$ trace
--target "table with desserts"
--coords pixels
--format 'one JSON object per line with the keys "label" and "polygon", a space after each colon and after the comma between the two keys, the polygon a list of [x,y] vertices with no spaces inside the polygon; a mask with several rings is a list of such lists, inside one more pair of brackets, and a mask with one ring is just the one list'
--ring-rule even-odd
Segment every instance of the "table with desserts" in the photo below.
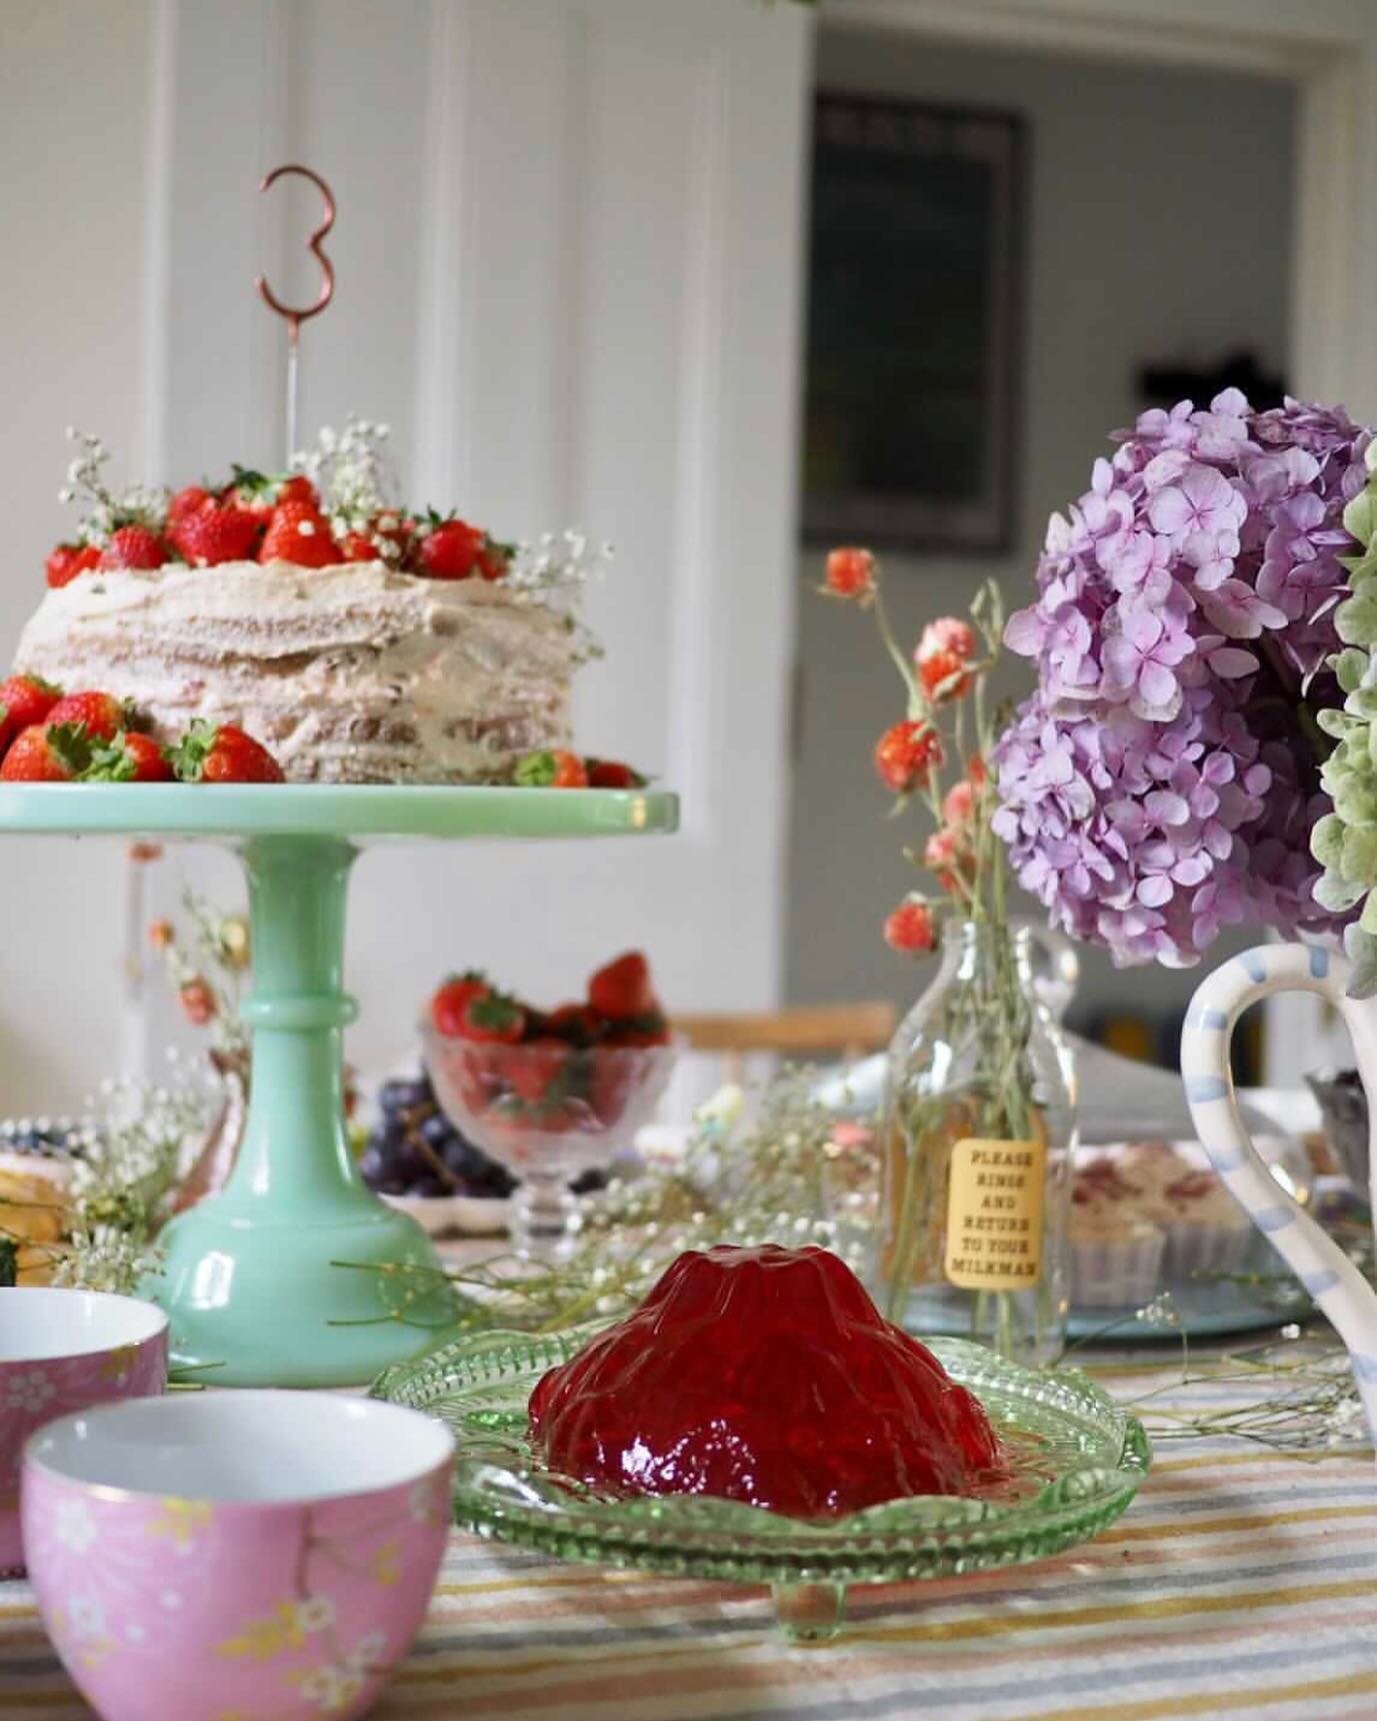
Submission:
{"label": "table with desserts", "polygon": [[[554,1559],[455,1529],[426,1621],[374,1713],[381,1716],[624,1718],[628,1721],[719,1721],[763,1715],[885,1721],[932,1713],[961,1721],[1142,1721],[1171,1716],[1356,1717],[1377,1713],[1377,1680],[1365,1640],[1377,1620],[1377,1548],[1371,1535],[1373,1452],[1357,1422],[1335,1427],[1333,1444],[1303,1453],[1217,1434],[1163,1439],[1131,1510],[1092,1539],[1030,1563],[900,1584],[852,1584],[842,1633],[807,1647],[785,1638],[767,1589]],[[252,1022],[260,1035],[288,1037],[298,1059],[319,1039],[335,1072],[335,1037],[348,1012],[338,979],[344,880],[355,845],[374,836],[549,835],[577,817],[591,835],[669,827],[673,803],[649,794],[571,800],[534,791],[412,793],[400,827],[396,792],[240,790],[190,801],[196,790],[83,789],[10,790],[0,813],[11,829],[128,830],[227,841],[248,850],[256,924],[278,921]],[[0,1583],[0,1715],[7,1721],[62,1721],[90,1714],[50,1646],[27,1583]],[[1146,1350],[1084,1346],[1073,1359],[1157,1432],[1184,1436],[1172,1413],[1199,1415],[1202,1346],[1192,1343],[1192,1385],[1184,1387],[1181,1349],[1169,1342]],[[361,1202],[334,1149],[338,1107],[333,1077],[312,1090],[324,1123],[285,1158],[262,1151],[276,1178],[310,1162],[348,1186],[338,1198]],[[274,1377],[257,1316],[245,1327],[237,1385]],[[338,1362],[319,1357],[317,1387],[363,1379],[357,1345]],[[380,1363],[417,1347],[415,1334],[364,1328]],[[1236,1365],[1222,1365],[1217,1386],[1203,1395],[1216,1411],[1241,1394]],[[271,1066],[257,1097],[262,1120],[292,1071]],[[297,1295],[289,1300],[298,1323],[319,1315]],[[316,1253],[332,1262],[340,1246],[328,1236]],[[1237,1356],[1236,1338],[1215,1343],[1218,1357]],[[1262,1376],[1245,1387],[1251,1401],[1267,1389]]]}
{"label": "table with desserts", "polygon": [[[557,1718],[563,1721],[726,1721],[765,1715],[824,1721],[906,1721],[921,1714],[961,1721],[1154,1721],[1158,1718],[1247,1716],[1266,1721],[1356,1721],[1377,1712],[1377,1677],[1369,1648],[1377,1620],[1377,1543],[1372,1450],[1358,1426],[1335,1427],[1332,1445],[1305,1454],[1218,1435],[1163,1439],[1172,1411],[1185,1403],[1180,1348],[1087,1349],[1077,1359],[1120,1400],[1135,1402],[1158,1438],[1154,1465],[1129,1513],[1093,1541],[1042,1562],[944,1580],[853,1589],[844,1634],[818,1647],[791,1646],[780,1637],[763,1590],[562,1563],[455,1531],[425,1625],[375,1712],[380,1721],[427,1717]],[[0,1712],[7,1721],[75,1721],[89,1714],[46,1640],[30,1588],[17,1581],[0,1584]],[[1234,1371],[1203,1396],[1217,1410],[1240,1395]],[[1209,1372],[1208,1351],[1192,1346],[1192,1377]],[[1202,1409],[1200,1385],[1189,1389],[1193,1415]]]}

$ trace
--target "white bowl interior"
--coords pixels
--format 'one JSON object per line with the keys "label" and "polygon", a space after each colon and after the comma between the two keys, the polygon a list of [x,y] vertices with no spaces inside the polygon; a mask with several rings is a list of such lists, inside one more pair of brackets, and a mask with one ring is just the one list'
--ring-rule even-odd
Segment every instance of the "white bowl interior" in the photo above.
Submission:
{"label": "white bowl interior", "polygon": [[437,1468],[453,1450],[454,1437],[443,1424],[416,1411],[361,1398],[280,1390],[210,1392],[111,1403],[63,1418],[41,1431],[29,1443],[25,1459],[72,1481],[144,1493],[222,1502],[299,1502],[370,1492],[411,1482]]}
{"label": "white bowl interior", "polygon": [[91,1291],[29,1287],[0,1288],[0,1364],[54,1360],[105,1351],[145,1341],[167,1328],[167,1316],[155,1305],[133,1298]]}

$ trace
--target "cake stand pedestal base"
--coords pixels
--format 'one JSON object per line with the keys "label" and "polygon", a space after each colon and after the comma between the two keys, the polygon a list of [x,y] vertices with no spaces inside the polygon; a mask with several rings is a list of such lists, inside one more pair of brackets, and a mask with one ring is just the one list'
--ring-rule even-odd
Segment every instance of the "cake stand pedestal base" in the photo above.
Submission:
{"label": "cake stand pedestal base", "polygon": [[[423,1327],[386,1318],[382,1282],[368,1267],[399,1264],[439,1267],[431,1244],[413,1220],[382,1205],[359,1181],[344,1126],[341,1035],[357,1009],[342,988],[346,886],[356,849],[343,838],[297,834],[251,836],[240,848],[249,882],[254,991],[241,1008],[253,1037],[253,1070],[244,1142],[225,1190],[170,1222],[162,1234],[164,1271],[148,1289],[170,1316],[173,1367],[194,1368],[209,1385],[325,1387],[364,1384],[384,1367],[419,1354],[429,1338]],[[447,1294],[437,1278],[436,1310],[412,1309],[418,1321],[441,1317]]]}
{"label": "cake stand pedestal base", "polygon": [[164,1268],[142,1288],[170,1313],[173,1366],[194,1367],[208,1385],[330,1387],[364,1384],[386,1367],[421,1354],[454,1308],[450,1289],[440,1273],[413,1275],[406,1284],[405,1320],[395,1317],[397,1267],[439,1268],[431,1245],[415,1221],[388,1208],[362,1184],[349,1149],[343,1112],[342,1033],[356,1009],[342,987],[346,886],[358,848],[374,840],[569,839],[668,832],[677,824],[677,799],[656,791],[562,790],[499,786],[60,784],[0,783],[0,834],[103,835],[222,843],[241,854],[249,880],[254,992],[241,1008],[252,1035],[250,1106],[239,1157],[224,1190],[174,1219],[160,1235]]}
{"label": "cake stand pedestal base", "polygon": [[[165,1270],[150,1293],[169,1313],[173,1342],[171,1368],[194,1371],[195,1380],[209,1386],[343,1387],[364,1384],[393,1363],[420,1356],[434,1334],[383,1316],[380,1274],[366,1269],[400,1263],[439,1267],[425,1234],[405,1215],[362,1208],[352,1221],[342,1219],[319,1225],[298,1221],[288,1229],[269,1222],[245,1225],[214,1211],[214,1197],[203,1215],[196,1209],[173,1222],[164,1234]],[[452,1299],[438,1292],[433,1318],[440,1320]]]}

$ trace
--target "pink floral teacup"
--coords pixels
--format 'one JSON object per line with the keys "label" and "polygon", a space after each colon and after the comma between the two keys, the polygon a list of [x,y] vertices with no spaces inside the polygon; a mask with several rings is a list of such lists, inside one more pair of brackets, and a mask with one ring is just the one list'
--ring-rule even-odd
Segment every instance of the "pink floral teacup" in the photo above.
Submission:
{"label": "pink floral teacup", "polygon": [[408,1409],[361,1398],[285,1391],[210,1391],[98,1408],[51,1424],[29,1441],[24,1460],[22,1511],[29,1572],[48,1632],[71,1677],[104,1721],[217,1721],[257,1715],[292,1721],[327,1715],[343,1721],[366,1712],[412,1641],[429,1602],[447,1537],[454,1441],[445,1425]]}
{"label": "pink floral teacup", "polygon": [[20,1462],[25,1440],[42,1425],[69,1412],[103,1402],[161,1393],[166,1382],[168,1320],[160,1308],[132,1298],[70,1289],[0,1288],[0,1576],[23,1569],[19,1511]]}

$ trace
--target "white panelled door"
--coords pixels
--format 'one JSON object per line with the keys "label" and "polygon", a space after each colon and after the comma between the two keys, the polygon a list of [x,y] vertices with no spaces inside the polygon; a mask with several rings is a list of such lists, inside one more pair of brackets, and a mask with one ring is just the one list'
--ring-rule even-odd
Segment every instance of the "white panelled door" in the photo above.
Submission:
{"label": "white panelled door", "polygon": [[751,0],[248,0],[212,7],[164,0],[156,9],[155,114],[150,147],[147,457],[159,474],[185,480],[235,459],[269,462],[279,454],[279,332],[251,290],[260,269],[283,294],[311,295],[315,276],[299,248],[314,221],[307,190],[255,194],[258,175],[281,160],[302,160],[326,175],[338,196],[336,304],[303,334],[302,433],[356,411],[391,421],[409,499],[455,507],[508,538],[575,523],[615,544],[611,577],[590,595],[589,618],[607,650],[579,687],[576,730],[586,751],[627,757],[683,793],[683,832],[673,839],[579,845],[404,848],[367,855],[354,883],[349,979],[364,1007],[351,1052],[369,1070],[407,1046],[420,999],[443,971],[473,963],[555,1002],[605,956],[634,943],[650,952],[671,1007],[761,1006],[775,998],[780,980],[787,701],[793,638],[795,417],[808,11]]}

